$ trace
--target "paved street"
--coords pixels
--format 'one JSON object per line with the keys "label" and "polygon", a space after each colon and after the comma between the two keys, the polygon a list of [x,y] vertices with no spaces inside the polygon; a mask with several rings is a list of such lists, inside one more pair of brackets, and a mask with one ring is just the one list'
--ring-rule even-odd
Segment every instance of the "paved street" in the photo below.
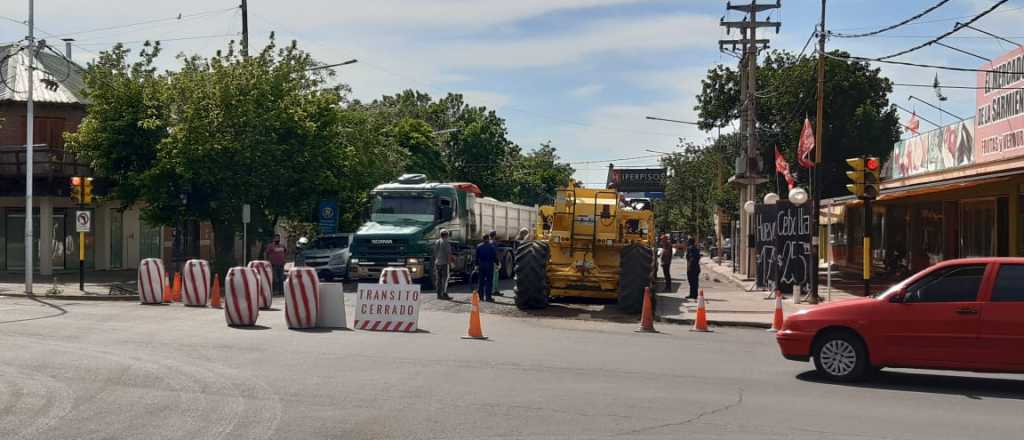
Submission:
{"label": "paved street", "polygon": [[483,326],[491,341],[462,341],[467,317],[462,311],[423,310],[420,334],[391,334],[356,331],[289,331],[281,311],[261,312],[257,329],[226,328],[222,311],[171,306],[142,306],[134,303],[0,298],[0,439],[130,438],[166,439],[362,438],[691,438],[906,439],[1017,438],[1024,425],[1024,377],[887,371],[875,382],[857,385],[820,384],[809,365],[781,360],[771,334],[756,329],[718,328],[711,334],[689,333],[684,326],[661,324],[662,334],[636,334],[632,323],[543,318],[527,319],[485,314]]}

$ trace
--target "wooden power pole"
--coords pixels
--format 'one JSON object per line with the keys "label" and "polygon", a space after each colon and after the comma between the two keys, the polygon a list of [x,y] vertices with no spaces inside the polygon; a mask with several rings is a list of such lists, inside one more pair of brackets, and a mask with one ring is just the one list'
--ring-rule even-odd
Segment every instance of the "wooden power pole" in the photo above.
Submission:
{"label": "wooden power pole", "polygon": [[[821,11],[818,38],[817,89],[814,169],[812,171],[812,206],[810,222],[812,236],[810,266],[809,271],[810,283],[809,303],[820,303],[818,276],[819,262],[819,249],[821,241],[821,233],[819,225],[820,205],[822,190],[821,180],[822,168],[823,134],[824,118],[824,86],[826,33],[825,28],[826,0],[821,0]],[[831,240],[827,235],[824,240]],[[831,266],[826,269],[831,271]],[[829,223],[833,220],[829,218]]]}

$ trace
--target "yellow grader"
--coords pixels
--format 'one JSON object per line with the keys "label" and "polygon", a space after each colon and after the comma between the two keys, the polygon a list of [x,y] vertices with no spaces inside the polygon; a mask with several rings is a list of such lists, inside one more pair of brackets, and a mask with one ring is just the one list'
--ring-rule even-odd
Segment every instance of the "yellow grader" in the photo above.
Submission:
{"label": "yellow grader", "polygon": [[618,306],[626,312],[637,313],[641,310],[644,290],[654,286],[656,266],[653,210],[626,207],[615,189],[589,189],[580,187],[572,180],[568,187],[557,190],[554,205],[541,207],[534,240],[525,242],[517,249],[515,271],[515,304],[522,309],[535,309],[547,307],[550,297],[579,297],[617,300]]}

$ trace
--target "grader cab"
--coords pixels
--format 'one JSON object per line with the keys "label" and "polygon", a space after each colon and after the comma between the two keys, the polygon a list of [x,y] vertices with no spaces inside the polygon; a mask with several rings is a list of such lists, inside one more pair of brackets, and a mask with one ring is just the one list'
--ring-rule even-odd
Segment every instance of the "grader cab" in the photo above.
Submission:
{"label": "grader cab", "polygon": [[626,205],[615,189],[582,189],[572,181],[568,187],[557,190],[554,205],[541,207],[534,240],[523,243],[516,251],[515,290],[516,305],[522,309],[545,308],[551,298],[566,297],[579,297],[617,300],[618,306],[629,314],[639,312],[642,306],[644,290],[654,285],[656,267],[653,211]]}

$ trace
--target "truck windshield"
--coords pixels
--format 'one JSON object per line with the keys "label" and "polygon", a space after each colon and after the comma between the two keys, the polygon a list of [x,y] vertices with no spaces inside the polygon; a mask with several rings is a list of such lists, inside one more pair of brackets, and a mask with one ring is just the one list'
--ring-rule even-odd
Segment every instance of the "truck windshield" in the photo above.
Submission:
{"label": "truck windshield", "polygon": [[337,237],[320,237],[315,239],[310,246],[311,249],[343,249],[348,247],[349,241],[348,237],[342,236]]}
{"label": "truck windshield", "polygon": [[436,210],[435,199],[431,198],[409,195],[386,195],[376,194],[374,198],[371,215],[371,220],[375,222],[390,222],[406,220],[425,222],[434,222]]}

